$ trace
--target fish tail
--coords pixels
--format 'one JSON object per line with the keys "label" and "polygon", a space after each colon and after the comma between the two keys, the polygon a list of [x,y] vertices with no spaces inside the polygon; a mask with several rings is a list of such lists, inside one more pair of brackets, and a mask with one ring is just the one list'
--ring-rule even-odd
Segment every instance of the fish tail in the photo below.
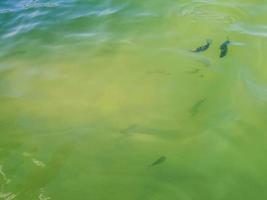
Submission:
{"label": "fish tail", "polygon": [[208,38],[209,39],[206,39],[207,44],[211,44],[212,42],[212,40]]}

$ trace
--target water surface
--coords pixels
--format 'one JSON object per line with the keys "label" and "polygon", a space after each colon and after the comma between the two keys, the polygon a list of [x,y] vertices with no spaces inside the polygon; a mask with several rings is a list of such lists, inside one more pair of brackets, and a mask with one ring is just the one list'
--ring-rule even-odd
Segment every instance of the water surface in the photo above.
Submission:
{"label": "water surface", "polygon": [[[267,199],[266,185],[266,155],[267,81],[266,59],[267,43],[267,3],[263,0],[185,0],[173,1],[149,0],[145,1],[123,0],[57,0],[53,1],[1,0],[0,5],[0,190],[0,199],[9,200],[87,199],[98,200],[207,200]],[[232,40],[225,58],[220,58],[219,47],[228,37]],[[210,38],[213,42],[209,49],[201,53],[193,53],[189,51],[203,44]]]}

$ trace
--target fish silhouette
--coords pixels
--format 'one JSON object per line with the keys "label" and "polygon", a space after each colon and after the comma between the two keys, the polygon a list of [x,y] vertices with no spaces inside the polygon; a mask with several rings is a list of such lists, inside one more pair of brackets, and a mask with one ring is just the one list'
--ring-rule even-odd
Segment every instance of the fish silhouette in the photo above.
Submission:
{"label": "fish silhouette", "polygon": [[191,51],[193,52],[202,52],[208,49],[210,46],[212,42],[212,40],[208,39],[206,40],[206,44],[198,47],[195,49]]}
{"label": "fish silhouette", "polygon": [[220,54],[220,58],[224,57],[224,55],[225,57],[228,51],[228,45],[230,44],[230,40],[228,38],[225,42],[220,45],[220,50],[221,50]]}
{"label": "fish silhouette", "polygon": [[162,156],[149,165],[150,167],[163,163],[165,161],[166,161],[167,158],[164,156]]}
{"label": "fish silhouette", "polygon": [[205,103],[206,99],[207,98],[202,98],[204,99],[201,99],[194,104],[191,108],[190,111],[191,117],[195,116],[199,111],[200,107]]}

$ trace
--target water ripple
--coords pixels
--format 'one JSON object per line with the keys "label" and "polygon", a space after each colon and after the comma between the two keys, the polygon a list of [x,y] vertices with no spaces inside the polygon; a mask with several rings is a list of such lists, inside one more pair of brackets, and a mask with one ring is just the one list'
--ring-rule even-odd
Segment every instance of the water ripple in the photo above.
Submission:
{"label": "water ripple", "polygon": [[178,13],[183,16],[190,16],[194,18],[199,20],[200,19],[211,21],[220,21],[228,23],[232,23],[238,21],[239,21],[247,16],[247,13],[238,5],[240,4],[234,5],[233,5],[229,3],[221,3],[214,1],[198,0],[189,3],[185,3],[180,5],[181,6],[176,6],[175,10],[177,10],[177,14]]}
{"label": "water ripple", "polygon": [[255,36],[263,37],[267,37],[267,26],[265,25],[253,25],[236,23],[236,24],[231,25],[229,28],[230,31],[236,32],[248,35]]}
{"label": "water ripple", "polygon": [[18,35],[19,34],[26,33],[24,32],[29,32],[29,31],[34,29],[39,23],[40,22],[34,22],[36,23],[22,24],[17,26],[11,29],[8,33],[3,35],[2,38],[5,38],[3,39]]}

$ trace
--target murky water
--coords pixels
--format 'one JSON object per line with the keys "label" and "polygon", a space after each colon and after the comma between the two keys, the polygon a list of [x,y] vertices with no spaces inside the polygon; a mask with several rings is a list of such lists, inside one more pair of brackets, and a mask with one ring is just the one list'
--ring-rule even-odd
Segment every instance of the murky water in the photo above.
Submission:
{"label": "murky water", "polygon": [[[0,188],[0,200],[39,200],[82,200],[86,199],[97,200],[236,200],[267,199],[267,161],[265,157],[267,150],[266,122],[267,118],[267,56],[267,2],[263,0],[169,0],[165,1],[159,0],[136,1],[132,0],[57,0],[52,1],[0,0]],[[220,46],[228,37],[231,41],[226,56],[220,59]],[[190,50],[205,44],[207,39],[211,39],[212,43],[206,52],[194,53]]]}

